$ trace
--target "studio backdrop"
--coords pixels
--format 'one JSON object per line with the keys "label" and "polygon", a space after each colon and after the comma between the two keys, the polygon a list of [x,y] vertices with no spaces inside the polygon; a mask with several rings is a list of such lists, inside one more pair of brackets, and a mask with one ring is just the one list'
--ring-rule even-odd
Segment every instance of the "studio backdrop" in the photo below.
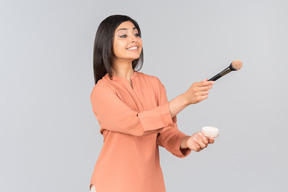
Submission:
{"label": "studio backdrop", "polygon": [[193,152],[186,158],[177,158],[161,147],[160,158],[167,192],[188,191],[209,192],[256,192],[285,191],[288,174],[287,136],[288,132],[288,92],[286,80],[288,68],[287,58],[288,32],[288,2],[283,0],[230,0],[174,1],[86,0],[80,1],[56,0],[1,0],[0,5],[0,79],[1,90],[0,99],[0,150],[1,154],[0,177],[0,191],[45,192],[67,191],[74,192],[88,192],[92,173],[103,143],[103,139],[98,122],[92,110],[90,95],[94,85],[92,56],[95,33],[101,21],[109,15],[118,14],[129,15],[138,22],[141,28],[144,52],[144,64],[140,72],[158,77],[165,87],[169,101],[186,91],[193,83],[213,76],[229,65],[232,60],[238,59],[244,61],[242,69],[217,80],[207,100],[186,108],[177,115],[179,129],[189,135],[201,130],[202,126],[214,126],[220,129],[220,134],[215,143],[199,153]]}

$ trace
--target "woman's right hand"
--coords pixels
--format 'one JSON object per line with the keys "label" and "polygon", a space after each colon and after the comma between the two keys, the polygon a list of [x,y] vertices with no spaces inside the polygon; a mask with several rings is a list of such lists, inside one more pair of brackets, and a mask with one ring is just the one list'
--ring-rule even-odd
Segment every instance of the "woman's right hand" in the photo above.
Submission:
{"label": "woman's right hand", "polygon": [[212,87],[212,85],[216,82],[214,81],[208,81],[208,79],[206,79],[200,82],[197,82],[193,83],[191,87],[184,93],[185,97],[186,98],[189,105],[191,104],[195,104],[200,102],[208,98],[209,91]]}
{"label": "woman's right hand", "polygon": [[188,148],[194,151],[198,152],[202,150],[208,146],[208,144],[213,144],[215,141],[216,140],[212,137],[207,137],[200,131],[195,133],[192,136],[188,136],[183,139],[181,145],[181,149],[185,149]]}

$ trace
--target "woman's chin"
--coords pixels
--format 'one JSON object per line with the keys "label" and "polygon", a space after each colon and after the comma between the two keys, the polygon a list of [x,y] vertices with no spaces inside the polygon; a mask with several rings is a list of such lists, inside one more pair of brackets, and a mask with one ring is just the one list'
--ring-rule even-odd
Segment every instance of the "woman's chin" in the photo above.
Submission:
{"label": "woman's chin", "polygon": [[140,58],[140,55],[131,56],[130,54],[130,56],[114,58],[116,62],[117,60],[120,61],[126,61],[131,62]]}
{"label": "woman's chin", "polygon": [[140,56],[137,56],[133,57],[129,57],[126,59],[131,61],[131,62],[135,60],[139,59]]}

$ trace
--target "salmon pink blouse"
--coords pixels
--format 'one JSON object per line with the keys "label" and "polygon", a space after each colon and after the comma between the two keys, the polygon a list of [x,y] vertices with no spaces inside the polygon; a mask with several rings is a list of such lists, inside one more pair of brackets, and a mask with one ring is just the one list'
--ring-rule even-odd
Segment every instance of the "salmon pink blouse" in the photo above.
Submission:
{"label": "salmon pink blouse", "polygon": [[92,108],[100,126],[100,132],[103,136],[103,145],[99,155],[91,178],[90,187],[93,183],[97,192],[165,192],[165,185],[159,159],[159,146],[163,147],[175,156],[182,158],[188,155],[192,151],[189,149],[180,149],[181,142],[186,135],[177,129],[177,116],[171,118],[165,87],[157,77],[134,71],[133,75],[131,76],[132,86],[127,79],[123,77],[113,76],[112,81],[109,77],[108,73],[96,83],[91,93],[91,97]]}

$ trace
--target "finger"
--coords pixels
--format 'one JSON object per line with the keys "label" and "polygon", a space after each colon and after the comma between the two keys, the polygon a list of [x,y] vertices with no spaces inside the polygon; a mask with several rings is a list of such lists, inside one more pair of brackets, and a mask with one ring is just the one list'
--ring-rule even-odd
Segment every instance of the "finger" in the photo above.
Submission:
{"label": "finger", "polygon": [[204,81],[199,82],[199,85],[200,87],[207,86],[215,84],[215,81],[208,81],[204,80]]}
{"label": "finger", "polygon": [[194,139],[194,143],[193,141],[191,145],[192,148],[191,149],[197,152],[200,151],[201,147],[200,146],[197,142],[197,139]]}
{"label": "finger", "polygon": [[211,89],[212,89],[212,85],[207,85],[209,86],[199,86],[195,88],[195,91],[199,91],[197,92],[203,91],[207,91]]}
{"label": "finger", "polygon": [[201,147],[199,148],[203,149],[207,147],[207,143],[206,145],[203,141],[198,141],[197,144]]}
{"label": "finger", "polygon": [[205,143],[207,146],[209,143],[209,141],[207,137],[201,132],[197,133],[199,134],[204,144]]}
{"label": "finger", "polygon": [[209,143],[212,144],[215,142],[215,139],[212,137],[209,138]]}
{"label": "finger", "polygon": [[196,95],[205,96],[209,94],[209,91],[203,91],[196,93]]}
{"label": "finger", "polygon": [[199,102],[204,100],[208,98],[208,95],[204,96],[200,96]]}
{"label": "finger", "polygon": [[196,142],[201,149],[207,148],[206,147],[207,145],[202,141],[201,137],[198,137],[200,138],[195,139]]}

